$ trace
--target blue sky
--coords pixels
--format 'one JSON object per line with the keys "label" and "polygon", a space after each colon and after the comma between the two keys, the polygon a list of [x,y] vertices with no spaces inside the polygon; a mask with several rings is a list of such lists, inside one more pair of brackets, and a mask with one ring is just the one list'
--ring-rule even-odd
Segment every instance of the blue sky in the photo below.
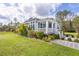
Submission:
{"label": "blue sky", "polygon": [[0,22],[5,23],[11,22],[10,21],[11,19],[12,21],[15,16],[18,20],[18,21],[22,22],[26,20],[30,17],[36,16],[39,17],[49,17],[47,16],[51,17],[54,17],[56,12],[59,11],[61,11],[65,9],[70,10],[70,11],[75,13],[75,14],[79,15],[79,4],[77,3],[34,3],[36,4],[32,3],[0,3]]}
{"label": "blue sky", "polygon": [[79,12],[79,3],[63,3],[57,8],[58,12],[59,10],[63,10],[66,9],[71,11],[75,13],[78,12]]}

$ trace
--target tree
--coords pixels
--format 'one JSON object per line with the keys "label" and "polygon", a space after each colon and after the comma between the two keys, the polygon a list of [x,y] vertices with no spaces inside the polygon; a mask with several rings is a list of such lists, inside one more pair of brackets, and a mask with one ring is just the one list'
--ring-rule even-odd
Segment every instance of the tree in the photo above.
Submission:
{"label": "tree", "polygon": [[75,32],[73,25],[71,20],[69,20],[69,24],[68,27],[69,25],[69,30],[67,31],[71,32]]}
{"label": "tree", "polygon": [[[16,32],[16,30],[18,26],[20,23],[18,22],[18,19],[15,17],[12,22],[12,21],[8,24],[8,27],[9,27],[9,31]],[[13,21],[15,21],[13,22]]]}
{"label": "tree", "polygon": [[68,21],[64,21],[63,27],[64,26],[63,30],[66,32],[75,32],[74,28],[73,27],[72,21],[70,20],[66,20]]}
{"label": "tree", "polygon": [[2,31],[2,28],[3,24],[1,22],[0,24],[0,31]]}
{"label": "tree", "polygon": [[58,11],[56,14],[57,21],[58,21],[61,27],[61,31],[65,30],[64,29],[64,25],[63,27],[64,23],[64,22],[66,18],[68,15],[69,13],[70,15],[71,11],[65,10],[61,11]]}
{"label": "tree", "polygon": [[79,16],[75,16],[73,19],[73,27],[74,27],[76,32],[79,34]]}
{"label": "tree", "polygon": [[15,16],[14,21],[15,26],[14,24],[15,28],[17,28],[18,27],[19,23],[17,18]]}

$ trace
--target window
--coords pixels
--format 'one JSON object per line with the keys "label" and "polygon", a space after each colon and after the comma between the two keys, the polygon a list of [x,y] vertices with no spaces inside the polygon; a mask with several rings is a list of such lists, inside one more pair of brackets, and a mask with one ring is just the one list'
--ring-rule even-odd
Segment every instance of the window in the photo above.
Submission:
{"label": "window", "polygon": [[32,22],[31,23],[32,25]]}
{"label": "window", "polygon": [[32,25],[33,30],[35,30],[35,27],[33,23],[33,27]]}
{"label": "window", "polygon": [[51,28],[52,28],[52,23],[51,22],[47,23],[49,24],[48,27]]}
{"label": "window", "polygon": [[42,28],[42,23],[40,23],[40,28]]}
{"label": "window", "polygon": [[38,24],[38,28],[40,28],[40,21]]}
{"label": "window", "polygon": [[34,23],[32,21],[29,27],[33,28],[31,29],[34,30],[35,28]]}
{"label": "window", "polygon": [[39,22],[38,24],[38,28],[45,28],[46,26],[46,24],[45,23],[41,23]]}
{"label": "window", "polygon": [[45,22],[43,25],[43,28],[47,27],[46,26]]}
{"label": "window", "polygon": [[57,29],[59,29],[59,26],[57,24]]}

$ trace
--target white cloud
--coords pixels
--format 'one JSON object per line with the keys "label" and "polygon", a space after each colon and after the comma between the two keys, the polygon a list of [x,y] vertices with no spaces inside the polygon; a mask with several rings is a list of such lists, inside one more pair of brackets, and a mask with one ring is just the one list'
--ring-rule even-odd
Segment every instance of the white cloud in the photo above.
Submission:
{"label": "white cloud", "polygon": [[[3,22],[3,20],[5,24],[6,23],[9,22],[9,18],[11,19],[12,19],[12,16],[16,16],[20,14],[22,14],[18,11],[18,7],[17,7],[13,5],[7,7],[6,5],[1,3],[0,6],[0,15],[3,15],[4,17],[8,17],[7,19],[4,19],[0,18],[0,22]],[[5,22],[5,21],[6,21],[7,22]]]}
{"label": "white cloud", "polygon": [[6,6],[2,3],[0,3],[0,8],[5,8]]}
{"label": "white cloud", "polygon": [[35,11],[36,9],[34,4],[32,3],[23,3],[21,4],[20,5],[20,9],[26,17],[27,18],[32,16],[35,15]]}
{"label": "white cloud", "polygon": [[[9,5],[3,4],[1,2],[0,7],[0,14],[6,16],[8,16],[11,20],[13,17],[17,17],[19,19],[17,20],[23,21],[30,17],[35,16],[45,16],[43,15],[48,16],[54,16],[54,13],[56,9],[55,7],[58,7],[60,4],[53,3],[55,4],[49,3],[19,3],[17,4],[13,3],[7,4]],[[50,12],[50,10],[51,10],[51,11]],[[51,14],[51,12],[52,12],[52,13]]]}
{"label": "white cloud", "polygon": [[77,12],[73,14],[75,14],[75,15],[79,16],[79,12]]}
{"label": "white cloud", "polygon": [[22,13],[18,12],[16,8],[11,7],[7,7],[5,8],[0,8],[0,14],[4,16],[6,16],[10,18],[13,16],[16,16]]}
{"label": "white cloud", "polygon": [[[30,3],[24,3],[26,4],[21,4],[20,7],[22,11],[23,11],[26,16],[26,17],[37,16],[53,16],[53,12],[55,11],[55,6],[58,6],[58,4],[54,3],[55,4],[51,3],[34,3],[36,4]],[[23,9],[24,7],[25,11]],[[51,13],[52,11],[52,15]],[[50,10],[51,10],[51,11],[50,12]]]}

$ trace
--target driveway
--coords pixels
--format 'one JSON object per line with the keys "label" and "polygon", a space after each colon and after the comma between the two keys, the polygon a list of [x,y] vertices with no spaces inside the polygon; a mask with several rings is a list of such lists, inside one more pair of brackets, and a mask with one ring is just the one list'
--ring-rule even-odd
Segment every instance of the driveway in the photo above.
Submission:
{"label": "driveway", "polygon": [[54,43],[65,46],[72,48],[79,50],[79,43],[66,41],[62,40],[52,40],[51,43],[53,42]]}

